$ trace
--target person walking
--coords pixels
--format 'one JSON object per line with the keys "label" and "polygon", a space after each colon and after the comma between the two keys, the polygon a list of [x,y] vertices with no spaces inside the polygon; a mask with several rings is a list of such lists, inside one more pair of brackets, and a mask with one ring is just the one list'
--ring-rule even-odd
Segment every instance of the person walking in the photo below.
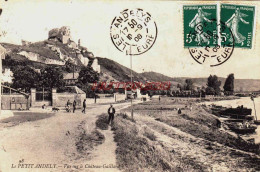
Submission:
{"label": "person walking", "polygon": [[83,104],[83,108],[82,113],[87,113],[85,112],[86,108],[86,99],[84,99]]}
{"label": "person walking", "polygon": [[76,107],[76,100],[74,100],[73,105],[73,113],[75,113]]}
{"label": "person walking", "polygon": [[111,103],[110,106],[108,110],[108,114],[109,116],[108,121],[108,125],[110,122],[111,120],[111,126],[113,123],[115,111],[115,109]]}
{"label": "person walking", "polygon": [[182,113],[180,108],[178,108],[178,114],[181,114]]}
{"label": "person walking", "polygon": [[217,128],[221,128],[221,122],[217,117],[216,119],[216,124]]}
{"label": "person walking", "polygon": [[66,109],[67,107],[67,112],[71,112],[70,106],[71,104],[70,100],[68,100],[66,106],[67,104]]}

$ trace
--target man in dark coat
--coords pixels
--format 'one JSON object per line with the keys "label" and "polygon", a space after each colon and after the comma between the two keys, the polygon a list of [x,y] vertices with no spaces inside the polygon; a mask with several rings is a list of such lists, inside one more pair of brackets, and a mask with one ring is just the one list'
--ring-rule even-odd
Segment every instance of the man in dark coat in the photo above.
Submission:
{"label": "man in dark coat", "polygon": [[85,112],[86,108],[86,99],[84,99],[83,104],[83,108],[82,113],[87,113]]}
{"label": "man in dark coat", "polygon": [[110,120],[112,125],[114,119],[115,109],[111,103],[109,110],[108,108],[109,119],[108,120],[108,125],[110,122]]}
{"label": "man in dark coat", "polygon": [[75,112],[76,108],[76,100],[74,100],[73,105],[73,114]]}

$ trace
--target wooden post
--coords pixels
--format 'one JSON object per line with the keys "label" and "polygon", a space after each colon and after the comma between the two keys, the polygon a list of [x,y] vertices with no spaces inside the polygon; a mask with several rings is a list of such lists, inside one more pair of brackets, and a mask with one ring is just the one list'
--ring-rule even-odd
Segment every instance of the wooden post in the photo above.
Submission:
{"label": "wooden post", "polygon": [[131,113],[132,121],[134,119],[133,108],[132,96],[132,92],[133,84],[132,86],[133,82],[132,69],[132,57],[131,48],[131,44],[130,47],[130,62],[131,76],[131,97],[130,95],[131,101]]}

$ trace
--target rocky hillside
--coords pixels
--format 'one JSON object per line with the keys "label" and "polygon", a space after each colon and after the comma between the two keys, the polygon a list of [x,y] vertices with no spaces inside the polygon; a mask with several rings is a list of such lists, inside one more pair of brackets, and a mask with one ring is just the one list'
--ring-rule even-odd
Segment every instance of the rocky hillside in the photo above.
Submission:
{"label": "rocky hillside", "polygon": [[80,67],[81,66],[85,66],[92,65],[95,58],[93,54],[87,50],[87,48],[80,45],[80,41],[79,39],[78,44],[74,42],[70,35],[70,31],[69,27],[63,27],[59,28],[52,29],[49,33],[48,39],[39,42],[33,43],[26,41],[22,40],[22,45],[16,45],[5,43],[0,44],[7,50],[7,54],[6,58],[3,62],[3,65],[6,66],[13,65],[13,63],[18,64],[23,64],[32,65],[35,69],[40,68],[40,66],[51,65],[65,65],[66,62],[69,61]]}

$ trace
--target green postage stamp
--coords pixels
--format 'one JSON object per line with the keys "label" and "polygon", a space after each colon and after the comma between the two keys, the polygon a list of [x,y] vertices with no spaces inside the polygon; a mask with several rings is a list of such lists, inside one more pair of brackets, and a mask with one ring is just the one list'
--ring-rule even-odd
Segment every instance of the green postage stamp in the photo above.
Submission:
{"label": "green postage stamp", "polygon": [[[253,39],[255,26],[255,7],[253,6],[242,5],[224,4],[220,4],[220,6],[216,5],[184,5],[183,8],[184,39],[184,48],[201,47],[215,47],[218,45],[224,46],[231,45],[237,48],[252,48]],[[217,17],[220,16],[220,19]]]}
{"label": "green postage stamp", "polygon": [[[252,48],[252,42],[254,34],[255,7],[253,6],[237,5],[225,4],[221,4],[221,21],[224,22],[227,27],[230,28],[232,35],[233,33],[234,43],[234,47],[248,48]],[[226,35],[230,42],[233,42],[231,35],[227,33],[223,32],[222,34],[226,34]]]}
{"label": "green postage stamp", "polygon": [[209,46],[209,47],[213,46],[217,44],[217,24],[216,26],[217,18],[217,5],[184,5],[183,8],[183,12],[184,34],[184,46],[185,48],[192,47],[198,47]]}

